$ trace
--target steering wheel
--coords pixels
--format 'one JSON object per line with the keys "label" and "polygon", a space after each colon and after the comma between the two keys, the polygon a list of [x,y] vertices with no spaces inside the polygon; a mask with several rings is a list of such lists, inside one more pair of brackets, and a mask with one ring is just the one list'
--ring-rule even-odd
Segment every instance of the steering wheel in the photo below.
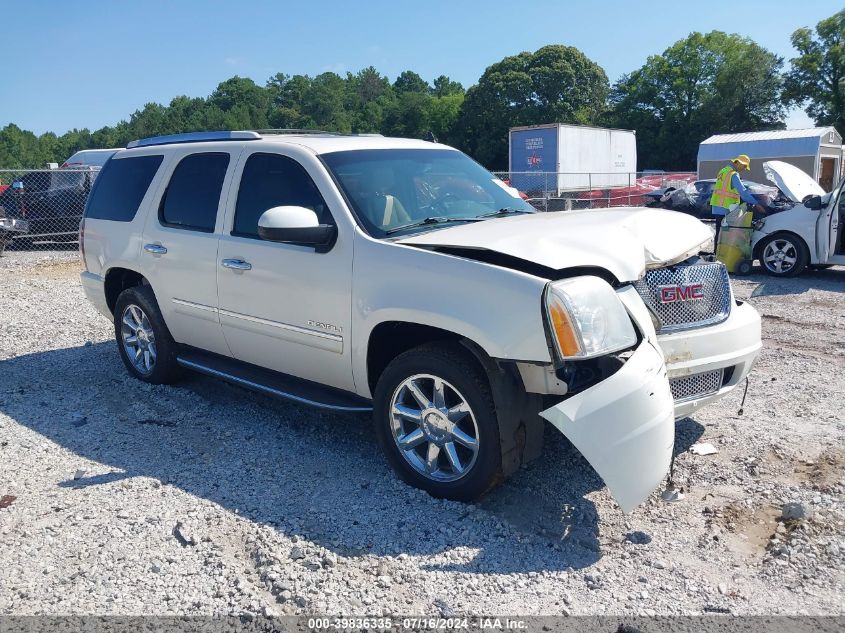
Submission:
{"label": "steering wheel", "polygon": [[459,201],[461,198],[457,195],[451,192],[449,192],[444,194],[433,199],[428,206],[434,208],[439,208],[444,211],[449,210],[443,206],[451,200],[455,201]]}

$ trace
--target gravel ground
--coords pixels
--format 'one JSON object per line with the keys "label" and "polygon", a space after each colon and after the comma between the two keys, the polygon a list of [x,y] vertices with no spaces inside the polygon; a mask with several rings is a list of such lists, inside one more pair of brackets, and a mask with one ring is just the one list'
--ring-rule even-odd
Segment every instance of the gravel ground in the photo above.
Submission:
{"label": "gravel ground", "polygon": [[[658,494],[628,517],[621,513],[592,469],[555,430],[548,430],[544,456],[475,506],[436,500],[397,481],[380,455],[367,418],[324,413],[276,401],[196,375],[175,387],[150,386],[128,378],[115,349],[111,326],[83,299],[74,252],[31,254],[12,251],[0,260],[0,498],[0,614],[339,614],[699,614],[842,614],[845,591],[845,459],[842,448],[845,437],[845,268],[811,272],[796,280],[773,280],[758,274],[734,283],[737,296],[751,301],[764,316],[764,352],[753,374],[744,415],[738,416],[740,392],[677,424],[676,479],[683,485],[684,499],[668,504]],[[688,451],[694,442],[711,442],[719,452],[705,457]]]}

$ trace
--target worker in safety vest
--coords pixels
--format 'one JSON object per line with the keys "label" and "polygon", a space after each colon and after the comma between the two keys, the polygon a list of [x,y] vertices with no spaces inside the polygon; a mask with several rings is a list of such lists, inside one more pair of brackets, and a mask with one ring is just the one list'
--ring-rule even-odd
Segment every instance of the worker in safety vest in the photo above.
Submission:
{"label": "worker in safety vest", "polygon": [[748,203],[761,213],[765,213],[765,209],[743,184],[739,175],[739,171],[746,171],[750,169],[750,158],[743,154],[732,160],[730,164],[721,169],[718,173],[710,201],[712,213],[717,219],[715,240],[718,241],[722,220],[734,206],[742,201]]}

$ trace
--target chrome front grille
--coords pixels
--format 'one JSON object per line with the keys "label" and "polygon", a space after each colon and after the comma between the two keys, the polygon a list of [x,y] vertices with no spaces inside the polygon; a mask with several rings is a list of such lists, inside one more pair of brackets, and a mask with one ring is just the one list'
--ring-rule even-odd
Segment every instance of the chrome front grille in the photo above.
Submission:
{"label": "chrome front grille", "polygon": [[697,399],[716,393],[722,386],[724,372],[723,368],[711,371],[700,373],[678,378],[674,378],[669,380],[671,392],[676,403]]}
{"label": "chrome front grille", "polygon": [[660,322],[659,333],[665,333],[711,325],[724,321],[730,315],[731,301],[730,283],[726,267],[719,262],[691,264],[648,270],[643,278],[635,283],[635,287],[648,308]]}

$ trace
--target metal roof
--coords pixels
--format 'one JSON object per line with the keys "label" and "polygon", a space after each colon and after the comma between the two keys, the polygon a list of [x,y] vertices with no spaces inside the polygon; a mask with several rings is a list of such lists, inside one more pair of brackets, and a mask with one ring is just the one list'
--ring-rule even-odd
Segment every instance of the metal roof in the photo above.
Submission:
{"label": "metal roof", "polygon": [[817,127],[815,128],[810,128],[787,130],[779,130],[725,134],[714,135],[703,141],[701,144],[715,144],[737,142],[748,142],[774,140],[820,138],[828,134],[832,131],[835,131],[833,127]]}
{"label": "metal roof", "polygon": [[833,134],[834,142],[838,147],[841,138],[832,126],[815,128],[724,134],[712,136],[701,143],[698,150],[698,162],[727,160],[740,154],[746,154],[752,159],[768,159],[801,156],[817,156],[822,145],[831,146],[829,135]]}

